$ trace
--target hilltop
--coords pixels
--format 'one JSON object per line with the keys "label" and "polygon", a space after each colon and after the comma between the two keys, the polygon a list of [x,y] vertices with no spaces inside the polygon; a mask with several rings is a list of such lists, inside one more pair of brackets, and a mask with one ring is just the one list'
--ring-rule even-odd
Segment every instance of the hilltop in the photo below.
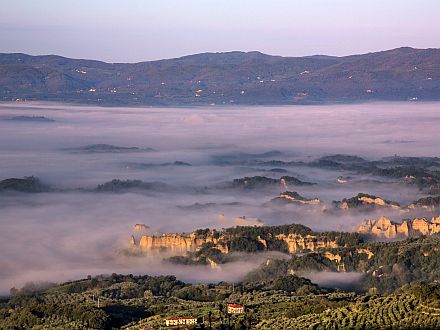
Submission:
{"label": "hilltop", "polygon": [[53,55],[43,56],[33,56],[17,53],[0,55],[0,101],[28,100],[40,100],[109,105],[152,105],[169,106],[178,105],[241,104],[309,104],[329,102],[354,102],[378,100],[440,100],[440,49],[416,49],[405,47],[396,49],[366,54],[340,57],[330,56],[284,57],[252,52],[204,53],[172,59],[135,63],[107,63],[93,60],[73,59]]}

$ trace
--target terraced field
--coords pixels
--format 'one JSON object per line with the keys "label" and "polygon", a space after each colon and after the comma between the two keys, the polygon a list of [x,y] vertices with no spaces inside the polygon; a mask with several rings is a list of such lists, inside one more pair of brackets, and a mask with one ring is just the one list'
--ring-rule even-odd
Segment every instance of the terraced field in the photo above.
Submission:
{"label": "terraced field", "polygon": [[320,313],[313,313],[294,318],[290,318],[266,319],[258,324],[256,328],[263,329],[340,329],[413,329],[417,328],[424,329],[436,329],[440,328],[440,315],[439,310],[430,308],[419,303],[417,299],[411,295],[391,295],[384,297],[365,297],[355,302],[343,307],[335,309],[328,309]]}

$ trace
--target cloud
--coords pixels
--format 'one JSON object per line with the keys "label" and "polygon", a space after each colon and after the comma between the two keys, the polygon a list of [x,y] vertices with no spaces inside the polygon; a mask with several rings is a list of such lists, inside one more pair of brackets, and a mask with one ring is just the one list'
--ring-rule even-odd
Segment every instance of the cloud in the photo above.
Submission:
{"label": "cloud", "polygon": [[310,279],[314,283],[318,284],[319,286],[331,288],[338,288],[346,290],[355,290],[359,288],[361,279],[364,275],[362,273],[352,272],[315,272],[311,273],[305,273],[301,275]]}
{"label": "cloud", "polygon": [[204,123],[205,121],[203,117],[199,115],[194,114],[192,115],[186,116],[183,118],[183,122],[187,124],[194,125],[200,125]]}
{"label": "cloud", "polygon": [[[187,280],[210,280],[238,278],[257,263],[225,266],[220,274],[211,271],[201,272],[185,268],[162,265],[160,259],[128,260],[117,256],[119,250],[127,246],[133,225],[137,223],[147,224],[150,232],[188,232],[198,228],[231,226],[237,217],[258,218],[270,225],[301,222],[315,230],[350,230],[367,217],[386,215],[398,220],[401,214],[378,211],[366,215],[357,211],[340,213],[324,211],[320,208],[291,205],[263,205],[283,191],[282,187],[248,192],[237,190],[213,188],[239,177],[258,175],[279,178],[280,174],[267,171],[271,167],[220,165],[213,163],[214,156],[229,154],[256,154],[274,150],[281,150],[274,160],[310,160],[323,154],[342,153],[355,154],[369,158],[378,158],[395,154],[439,156],[437,143],[440,139],[440,132],[435,125],[425,125],[419,130],[418,122],[426,123],[427,118],[440,118],[437,104],[375,104],[299,107],[256,107],[238,108],[156,109],[80,107],[71,105],[30,103],[26,104],[0,104],[0,118],[21,115],[44,116],[56,120],[52,123],[0,121],[0,179],[34,175],[58,190],[52,193],[32,194],[0,193],[0,291],[5,292],[28,281],[58,281],[102,273],[175,273]],[[300,166],[285,168],[289,174],[317,184],[309,187],[292,187],[305,197],[319,197],[328,208],[332,201],[353,196],[360,192],[370,193],[405,204],[422,196],[416,187],[391,182],[379,183],[353,173],[341,173],[354,178],[342,186],[335,181],[341,172]],[[78,188],[94,189],[97,185],[116,178],[166,183],[170,189],[163,191],[146,190],[139,192],[111,193],[95,193]],[[134,153],[71,154],[62,149],[100,143],[154,148],[158,152]],[[193,166],[174,166],[128,167],[123,164],[160,164],[185,161]],[[408,144],[382,142],[404,140],[409,131],[413,142]],[[224,214],[225,221],[219,223],[219,214]],[[204,207],[192,207],[198,202]]]}

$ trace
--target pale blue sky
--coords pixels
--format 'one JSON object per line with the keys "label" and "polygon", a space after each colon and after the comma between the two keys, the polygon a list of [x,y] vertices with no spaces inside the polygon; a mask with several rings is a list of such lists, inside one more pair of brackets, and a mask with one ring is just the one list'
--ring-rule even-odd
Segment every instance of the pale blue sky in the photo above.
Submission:
{"label": "pale blue sky", "polygon": [[274,55],[295,56],[318,54],[343,55],[381,50],[405,46],[423,48],[440,47],[440,0],[240,0],[115,0],[95,1],[77,0],[73,1],[51,0],[0,0],[0,52],[23,52],[33,54],[57,54],[70,57],[97,59],[114,62],[130,62],[175,57],[194,53],[239,50],[257,50]]}

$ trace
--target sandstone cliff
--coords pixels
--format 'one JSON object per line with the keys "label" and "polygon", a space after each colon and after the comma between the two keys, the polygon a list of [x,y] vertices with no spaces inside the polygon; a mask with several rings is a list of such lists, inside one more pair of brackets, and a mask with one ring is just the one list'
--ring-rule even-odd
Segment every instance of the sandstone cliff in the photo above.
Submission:
{"label": "sandstone cliff", "polygon": [[320,238],[314,235],[306,235],[304,236],[296,234],[291,234],[287,235],[283,234],[280,234],[275,237],[287,243],[289,253],[295,253],[303,251],[315,251],[324,248],[334,248],[338,247],[337,242],[326,238]]}
{"label": "sandstone cliff", "polygon": [[421,235],[428,235],[440,232],[440,216],[430,220],[423,218],[407,219],[402,221],[402,223],[396,223],[385,217],[382,217],[377,220],[366,220],[358,227],[357,232],[363,234],[384,238],[388,238],[409,237]]}
{"label": "sandstone cliff", "polygon": [[[207,230],[200,230],[187,234],[179,234],[175,233],[171,234],[164,234],[149,236],[143,234],[138,243],[132,235],[129,242],[132,250],[143,252],[164,252],[173,256],[185,255],[189,252],[196,252],[209,244],[210,248],[215,248],[226,254],[236,251],[246,251],[244,250],[237,250],[237,244],[240,245],[241,240],[248,242],[252,240],[258,245],[260,251],[269,250],[273,250],[274,242],[282,242],[286,248],[288,253],[295,253],[309,251],[314,251],[326,248],[337,248],[338,244],[335,237],[327,236],[307,231],[302,233],[298,232],[288,232],[288,231],[255,236],[251,239],[244,234],[243,238],[237,237],[236,233],[228,232],[228,229],[220,231],[205,229]],[[255,226],[251,227],[241,227],[252,231],[262,227]],[[243,233],[247,230],[243,228]]]}
{"label": "sandstone cliff", "polygon": [[134,244],[134,246],[143,252],[152,252],[150,251],[166,252],[175,255],[184,255],[188,252],[194,252],[198,250],[206,243],[213,243],[214,247],[218,249],[223,253],[228,253],[228,248],[226,243],[221,239],[210,236],[204,237],[197,237],[195,233],[191,233],[189,234],[163,234],[155,236],[149,236],[145,235],[141,237],[138,245]]}

